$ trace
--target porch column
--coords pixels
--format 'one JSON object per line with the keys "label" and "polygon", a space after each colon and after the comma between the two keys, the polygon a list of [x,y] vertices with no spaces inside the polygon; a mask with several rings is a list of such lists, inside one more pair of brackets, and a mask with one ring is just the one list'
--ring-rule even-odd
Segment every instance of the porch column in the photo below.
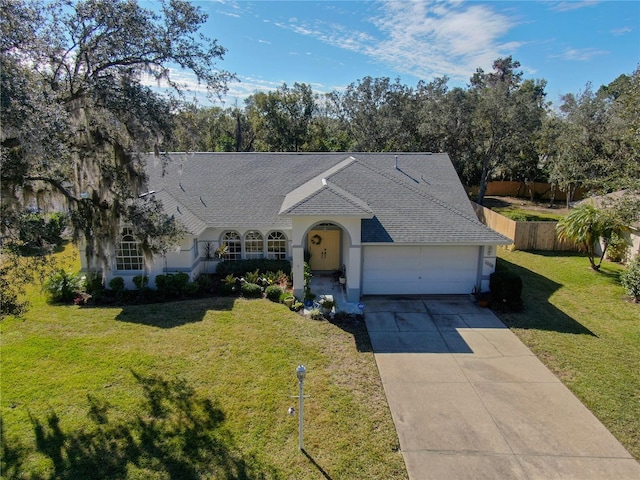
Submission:
{"label": "porch column", "polygon": [[292,267],[294,296],[299,300],[303,301],[304,289],[304,249],[302,245],[294,245],[292,248]]}
{"label": "porch column", "polygon": [[361,273],[362,265],[362,247],[359,243],[358,245],[353,245],[349,247],[349,251],[348,260],[346,264],[347,276],[347,282],[346,289],[347,296],[350,302],[355,302],[359,301],[361,292],[362,272]]}

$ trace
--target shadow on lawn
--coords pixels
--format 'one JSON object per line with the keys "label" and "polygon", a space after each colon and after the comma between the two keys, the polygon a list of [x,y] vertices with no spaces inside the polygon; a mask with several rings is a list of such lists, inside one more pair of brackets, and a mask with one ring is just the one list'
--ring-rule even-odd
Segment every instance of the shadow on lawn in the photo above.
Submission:
{"label": "shadow on lawn", "polygon": [[[498,257],[497,269],[510,271],[519,275],[523,283],[523,289],[524,313],[503,313],[497,312],[501,320],[509,327],[527,329],[534,329],[552,331],[563,333],[597,336],[591,331],[576,320],[563,312],[550,303],[549,299],[562,285],[527,269]],[[553,256],[555,252],[535,252],[541,255]],[[566,256],[568,252],[561,252],[562,256]]]}
{"label": "shadow on lawn", "polygon": [[353,335],[356,347],[359,352],[372,352],[373,350],[370,339],[364,319],[364,317],[360,315],[348,315],[337,315],[327,321],[331,323],[344,331]]}
{"label": "shadow on lawn", "polygon": [[38,451],[51,461],[52,470],[48,476],[32,476],[30,472],[21,471],[28,452],[25,447],[14,442],[10,444],[2,438],[2,471],[6,478],[78,479],[82,478],[117,479],[128,478],[132,473],[140,478],[200,479],[204,478],[233,479],[276,479],[280,477],[275,470],[261,465],[255,458],[242,456],[236,447],[230,434],[224,427],[225,415],[216,402],[200,396],[183,380],[166,380],[159,376],[143,376],[132,372],[143,391],[143,400],[135,415],[128,419],[110,419],[109,404],[89,394],[89,416],[92,427],[75,431],[65,431],[57,414],[52,412],[43,420],[31,417]]}
{"label": "shadow on lawn", "polygon": [[116,316],[116,320],[130,323],[134,323],[162,328],[172,328],[188,324],[202,321],[208,311],[232,311],[236,297],[208,297],[208,298],[130,306],[125,306],[121,307],[121,312]]}

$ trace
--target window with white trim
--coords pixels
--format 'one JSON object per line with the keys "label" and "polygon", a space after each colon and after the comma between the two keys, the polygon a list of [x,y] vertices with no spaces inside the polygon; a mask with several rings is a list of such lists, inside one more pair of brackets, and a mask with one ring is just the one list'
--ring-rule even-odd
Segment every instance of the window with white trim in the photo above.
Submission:
{"label": "window with white trim", "polygon": [[140,244],[133,235],[133,229],[125,227],[122,232],[122,235],[118,244],[116,254],[116,270],[123,270],[127,271],[138,270],[143,270],[144,266],[144,258],[141,251]]}
{"label": "window with white trim", "polygon": [[233,231],[227,231],[223,233],[221,243],[227,247],[225,259],[233,261],[241,259],[241,240],[240,236],[237,232]]}
{"label": "window with white trim", "polygon": [[287,241],[284,233],[280,231],[275,231],[269,233],[267,237],[267,258],[271,259],[275,259],[282,260],[286,259],[287,254],[286,249],[286,245]]}
{"label": "window with white trim", "polygon": [[264,258],[264,241],[263,237],[261,233],[257,231],[250,231],[245,234],[244,244],[245,250],[245,259],[257,259]]}

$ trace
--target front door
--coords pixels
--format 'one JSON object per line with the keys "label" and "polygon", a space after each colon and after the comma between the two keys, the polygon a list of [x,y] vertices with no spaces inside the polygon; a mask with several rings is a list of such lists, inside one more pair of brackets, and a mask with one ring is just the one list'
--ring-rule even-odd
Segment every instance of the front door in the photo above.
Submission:
{"label": "front door", "polygon": [[340,230],[311,230],[308,235],[308,248],[311,255],[309,263],[312,270],[327,271],[334,271],[340,268]]}

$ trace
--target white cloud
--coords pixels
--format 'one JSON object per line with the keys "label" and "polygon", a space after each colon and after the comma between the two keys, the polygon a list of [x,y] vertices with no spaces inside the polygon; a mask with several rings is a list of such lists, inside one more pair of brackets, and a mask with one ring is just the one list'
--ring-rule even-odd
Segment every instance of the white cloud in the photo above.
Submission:
{"label": "white cloud", "polygon": [[461,2],[430,2],[384,1],[376,4],[378,10],[367,20],[375,27],[374,31],[355,30],[334,22],[303,22],[298,19],[290,19],[290,23],[278,25],[302,35],[311,36],[332,46],[366,55],[376,61],[386,64],[399,74],[410,74],[425,79],[446,75],[455,80],[468,80],[477,67],[489,69],[496,58],[512,54],[523,42],[505,42],[501,40],[516,23],[515,19],[500,13],[491,5],[475,4],[468,5]]}
{"label": "white cloud", "polygon": [[574,61],[590,61],[595,57],[609,54],[609,52],[604,50],[600,50],[595,48],[567,48],[564,52],[558,55],[551,56],[553,58],[560,58],[565,60]]}
{"label": "white cloud", "polygon": [[584,0],[580,1],[574,0],[576,1],[570,1],[550,2],[550,9],[557,12],[564,12],[576,10],[582,8],[588,7],[592,7],[600,3],[600,0]]}
{"label": "white cloud", "polygon": [[623,27],[619,28],[611,30],[611,33],[616,36],[619,36],[624,35],[633,31],[633,28],[629,27]]}
{"label": "white cloud", "polygon": [[474,4],[470,6],[439,3],[434,4],[418,3],[391,2],[384,5],[384,15],[374,21],[386,38],[370,54],[378,57],[392,64],[399,70],[405,69],[416,75],[429,78],[446,74],[457,79],[467,79],[478,67],[489,68],[496,58],[507,55],[520,46],[520,42],[503,43],[499,40],[516,24],[514,20],[495,11],[487,5]]}

